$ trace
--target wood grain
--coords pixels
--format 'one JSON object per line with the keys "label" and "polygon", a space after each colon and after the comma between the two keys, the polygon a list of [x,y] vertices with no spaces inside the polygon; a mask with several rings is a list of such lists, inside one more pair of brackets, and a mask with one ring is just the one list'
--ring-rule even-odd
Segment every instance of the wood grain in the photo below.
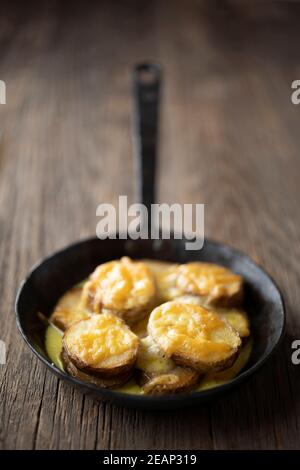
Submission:
{"label": "wood grain", "polygon": [[[0,24],[0,78],[7,83],[7,105],[0,105],[0,319],[0,338],[6,342],[8,353],[7,366],[0,366],[0,447],[7,449],[259,449],[299,449],[300,407],[300,368],[291,364],[291,341],[300,337],[300,267],[299,156],[300,136],[298,124],[300,108],[290,103],[291,82],[299,77],[299,4],[292,2],[191,1],[111,2],[15,2],[2,1]],[[103,201],[116,203],[119,194],[127,194],[131,202],[134,196],[131,131],[130,67],[140,59],[153,59],[162,63],[165,70],[165,85],[161,120],[160,161],[158,172],[159,200],[167,202],[200,202],[206,204],[206,235],[241,248],[262,264],[274,277],[283,291],[288,310],[287,334],[283,345],[274,359],[256,376],[240,389],[218,402],[191,410],[160,413],[134,411],[108,404],[94,402],[55,377],[42,366],[28,350],[16,330],[13,305],[17,287],[31,265],[41,257],[75,240],[96,233],[96,206]]]}

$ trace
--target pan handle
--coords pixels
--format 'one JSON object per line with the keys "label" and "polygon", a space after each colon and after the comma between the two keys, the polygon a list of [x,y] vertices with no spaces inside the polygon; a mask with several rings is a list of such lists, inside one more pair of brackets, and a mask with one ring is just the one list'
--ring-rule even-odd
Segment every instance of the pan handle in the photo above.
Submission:
{"label": "pan handle", "polygon": [[161,67],[153,63],[142,63],[135,66],[133,72],[134,112],[134,135],[137,172],[137,192],[138,202],[146,206],[148,213],[148,227],[150,227],[151,209],[151,204],[155,203],[155,176],[157,149],[158,124],[160,91],[162,76]]}

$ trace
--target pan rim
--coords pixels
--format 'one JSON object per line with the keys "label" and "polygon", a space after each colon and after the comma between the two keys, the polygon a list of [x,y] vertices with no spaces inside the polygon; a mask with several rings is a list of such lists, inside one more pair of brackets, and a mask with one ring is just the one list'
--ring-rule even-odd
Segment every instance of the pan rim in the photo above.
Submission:
{"label": "pan rim", "polygon": [[193,402],[208,399],[221,394],[243,382],[261,368],[271,357],[275,352],[281,343],[284,336],[286,324],[286,311],[283,296],[276,282],[270,274],[258,263],[242,251],[231,246],[225,243],[222,243],[210,238],[205,238],[204,242],[222,248],[226,248],[238,256],[243,258],[251,265],[260,271],[271,283],[273,289],[278,296],[278,306],[280,309],[282,321],[278,331],[276,340],[262,357],[257,360],[250,368],[244,370],[228,382],[206,390],[185,392],[186,393],[170,394],[164,396],[154,395],[145,395],[131,394],[110,389],[99,387],[95,385],[75,378],[69,375],[60,369],[47,358],[42,355],[31,342],[24,330],[21,324],[19,309],[20,304],[25,285],[29,282],[35,271],[43,264],[55,256],[84,244],[90,243],[97,240],[102,241],[96,237],[89,237],[74,242],[53,252],[45,257],[39,259],[31,268],[26,276],[21,282],[18,289],[15,302],[15,311],[17,327],[25,343],[38,359],[50,370],[60,378],[78,387],[87,389],[94,394],[101,396],[105,399],[110,400],[118,401],[118,398],[127,401],[129,405],[152,403],[159,406],[168,403],[185,404],[188,398],[193,398]]}

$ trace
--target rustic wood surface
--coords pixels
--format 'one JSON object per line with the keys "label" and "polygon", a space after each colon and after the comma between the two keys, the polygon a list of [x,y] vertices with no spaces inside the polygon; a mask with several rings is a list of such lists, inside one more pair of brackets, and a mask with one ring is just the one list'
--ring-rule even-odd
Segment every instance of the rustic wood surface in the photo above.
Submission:
{"label": "rustic wood surface", "polygon": [[[299,209],[300,141],[299,122],[300,108],[290,103],[291,81],[300,78],[299,55],[299,24],[300,4],[284,2],[198,1],[94,2],[22,2],[14,4],[7,0],[1,2],[0,33],[0,78],[7,83],[7,105],[0,105],[0,273],[0,338],[6,342],[8,353],[6,366],[0,366],[0,447],[7,449],[262,449],[290,449],[300,447],[300,368],[291,364],[291,341],[300,337],[300,213]],[[206,235],[240,248],[262,264],[274,277],[282,289],[288,309],[287,334],[283,345],[271,362],[248,383],[222,400],[196,409],[161,413],[135,411],[104,403],[96,403],[51,374],[28,350],[16,330],[13,303],[18,285],[32,264],[40,258],[73,241],[95,233],[97,205],[101,202],[117,202],[118,194],[127,194],[131,203],[134,199],[131,126],[130,68],[135,62],[147,58],[159,60],[165,67],[165,84],[161,121],[160,162],[158,170],[159,202],[201,202],[206,204]]]}

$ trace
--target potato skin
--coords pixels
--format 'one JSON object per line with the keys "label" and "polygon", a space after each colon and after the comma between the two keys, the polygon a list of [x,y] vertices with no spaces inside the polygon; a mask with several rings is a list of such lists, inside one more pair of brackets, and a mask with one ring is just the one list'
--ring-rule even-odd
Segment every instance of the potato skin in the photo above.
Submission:
{"label": "potato skin", "polygon": [[215,371],[221,371],[231,367],[236,360],[238,356],[240,351],[240,347],[233,351],[232,355],[224,359],[217,362],[213,362],[209,363],[210,362],[194,361],[189,357],[177,354],[173,354],[171,357],[174,362],[179,365],[191,368],[203,374],[208,372]]}
{"label": "potato skin", "polygon": [[77,368],[69,358],[67,353],[63,347],[61,354],[61,359],[64,366],[65,371],[74,378],[94,384],[102,388],[112,388],[121,386],[128,382],[132,375],[132,370],[112,377],[103,377],[101,378],[95,375],[84,372]]}
{"label": "potato skin", "polygon": [[136,360],[138,352],[138,347],[129,361],[127,359],[126,363],[121,364],[116,367],[110,369],[104,368],[95,368],[90,366],[85,362],[80,360],[75,356],[69,353],[66,347],[64,346],[70,360],[76,368],[82,371],[96,376],[102,378],[109,378],[130,372],[134,367]]}
{"label": "potato skin", "polygon": [[143,371],[138,371],[138,379],[137,379],[145,394],[152,395],[161,395],[183,393],[191,390],[200,380],[200,375],[194,370],[187,368],[179,367],[175,367],[172,371],[156,375],[154,374],[149,374]]}

